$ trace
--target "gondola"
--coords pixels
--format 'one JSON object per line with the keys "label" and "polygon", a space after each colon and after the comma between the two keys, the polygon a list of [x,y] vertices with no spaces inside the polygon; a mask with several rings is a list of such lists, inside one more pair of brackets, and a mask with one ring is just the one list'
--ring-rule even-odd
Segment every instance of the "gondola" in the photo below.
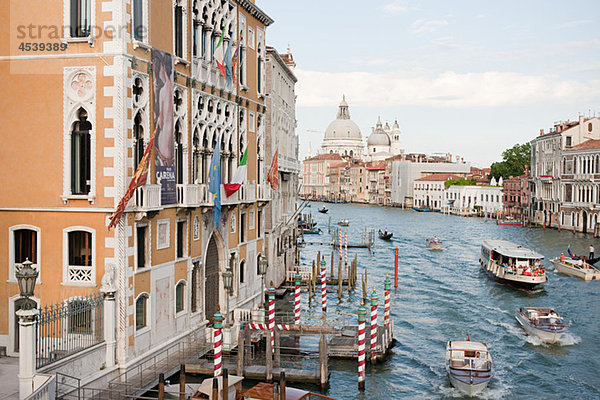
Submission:
{"label": "gondola", "polygon": [[328,209],[324,206],[320,208],[319,207],[318,212],[323,213],[327,213],[328,211]]}
{"label": "gondola", "polygon": [[391,240],[393,233],[391,232],[386,232],[388,231],[383,232],[380,230],[378,231],[379,237],[380,239],[385,240]]}

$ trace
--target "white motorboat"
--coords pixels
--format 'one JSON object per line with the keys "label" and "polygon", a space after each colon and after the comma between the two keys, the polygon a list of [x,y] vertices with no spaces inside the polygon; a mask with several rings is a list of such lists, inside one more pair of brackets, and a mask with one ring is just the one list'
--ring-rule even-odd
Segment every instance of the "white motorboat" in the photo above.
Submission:
{"label": "white motorboat", "polygon": [[446,351],[446,367],[451,384],[457,389],[471,396],[481,393],[487,386],[493,375],[493,361],[485,343],[467,340],[465,341],[451,341],[447,342]]}
{"label": "white motorboat", "polygon": [[490,278],[502,283],[506,283],[532,289],[543,283],[547,282],[546,272],[541,262],[544,256],[534,251],[508,241],[498,240],[483,240],[481,248],[480,263]]}
{"label": "white motorboat", "polygon": [[338,224],[341,226],[349,226],[349,220],[347,219],[343,219],[338,222]]}
{"label": "white motorboat", "polygon": [[571,258],[566,258],[562,260],[558,257],[554,258],[551,261],[555,269],[560,272],[565,274],[574,276],[578,277],[587,281],[595,279],[600,280],[600,270],[585,261]]}
{"label": "white motorboat", "polygon": [[549,308],[529,307],[522,307],[517,310],[516,317],[517,320],[528,334],[538,337],[547,343],[555,343],[568,331],[568,327],[564,324],[563,319],[559,316],[557,312]]}
{"label": "white motorboat", "polygon": [[438,236],[433,236],[435,237],[428,238],[426,241],[428,249],[433,250],[442,250],[442,240],[437,237]]}

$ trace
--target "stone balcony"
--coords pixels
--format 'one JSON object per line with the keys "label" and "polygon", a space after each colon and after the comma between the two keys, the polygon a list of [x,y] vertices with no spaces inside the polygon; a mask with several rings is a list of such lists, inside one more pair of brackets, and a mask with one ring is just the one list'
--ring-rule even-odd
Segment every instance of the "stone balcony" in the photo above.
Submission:
{"label": "stone balcony", "polygon": [[208,190],[208,184],[177,184],[177,203],[178,207],[189,207],[212,206],[213,203]]}
{"label": "stone balcony", "polygon": [[157,184],[146,184],[136,189],[133,198],[133,207],[136,211],[140,212],[155,211],[161,209],[161,186]]}
{"label": "stone balcony", "polygon": [[256,195],[256,200],[261,201],[268,201],[272,200],[272,190],[269,184],[259,184],[258,186],[257,184]]}
{"label": "stone balcony", "polygon": [[278,154],[278,170],[283,172],[294,173],[298,174],[301,170],[301,166],[300,161],[294,158],[290,157],[280,154]]}

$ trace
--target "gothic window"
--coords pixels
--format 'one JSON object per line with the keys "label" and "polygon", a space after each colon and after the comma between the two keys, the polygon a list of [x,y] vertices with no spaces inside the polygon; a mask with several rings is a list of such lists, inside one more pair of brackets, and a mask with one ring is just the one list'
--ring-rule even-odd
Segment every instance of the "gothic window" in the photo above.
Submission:
{"label": "gothic window", "polygon": [[144,0],[133,0],[133,21],[132,26],[134,39],[142,42],[145,38],[144,13]]}
{"label": "gothic window", "polygon": [[137,168],[143,156],[145,150],[144,137],[144,129],[142,123],[142,117],[141,111],[136,114],[134,121],[133,131],[134,151],[134,170]]}
{"label": "gothic window", "polygon": [[77,121],[72,125],[71,136],[71,194],[77,194],[86,195],[90,192],[91,180],[91,134],[92,126],[88,120],[88,112],[81,107],[77,114]]}
{"label": "gothic window", "polygon": [[91,30],[91,0],[70,0],[70,36],[74,38],[80,38],[89,37]]}
{"label": "gothic window", "polygon": [[178,313],[184,311],[185,307],[185,281],[181,281],[176,285],[175,294],[175,312]]}
{"label": "gothic window", "polygon": [[174,8],[174,43],[175,55],[183,59],[184,53],[184,17],[183,8],[180,4],[176,4]]}
{"label": "gothic window", "polygon": [[192,183],[198,183],[201,170],[200,164],[201,160],[200,156],[201,154],[200,145],[200,141],[198,129],[197,127],[194,132],[192,143],[193,147],[192,164]]}
{"label": "gothic window", "polygon": [[178,220],[176,225],[177,231],[176,244],[177,242],[176,253],[177,258],[182,258],[186,256],[187,238],[187,219]]}
{"label": "gothic window", "polygon": [[239,283],[241,284],[245,283],[246,263],[245,259],[240,262],[239,269],[239,275],[238,273],[239,279]]}
{"label": "gothic window", "polygon": [[200,290],[201,279],[200,272],[200,263],[197,261],[193,263],[191,279],[191,308],[192,314],[200,309],[200,304],[199,302],[200,298],[199,294]]}
{"label": "gothic window", "polygon": [[148,301],[149,297],[147,293],[142,293],[144,294],[140,294],[136,301],[135,314],[136,331],[146,327],[148,318],[147,319],[148,313]]}
{"label": "gothic window", "polygon": [[176,174],[176,184],[183,184],[184,161],[183,158],[183,136],[181,130],[181,124],[179,120],[175,123],[175,131],[174,135],[175,139],[175,152]]}
{"label": "gothic window", "polygon": [[148,241],[149,236],[148,233],[148,225],[138,225],[136,228],[136,254],[137,258],[136,263],[137,269],[145,268],[148,264],[148,248],[149,250]]}

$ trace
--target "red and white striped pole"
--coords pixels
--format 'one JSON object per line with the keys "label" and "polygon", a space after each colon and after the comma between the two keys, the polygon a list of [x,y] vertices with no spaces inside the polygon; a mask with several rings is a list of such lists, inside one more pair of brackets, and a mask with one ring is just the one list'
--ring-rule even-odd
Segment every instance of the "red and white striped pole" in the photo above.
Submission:
{"label": "red and white striped pole", "polygon": [[370,336],[371,334],[370,340],[371,362],[373,363],[376,361],[377,349],[376,350],[377,344],[377,336],[378,332],[377,323],[377,316],[378,296],[374,287],[371,297],[371,315]]}
{"label": "red and white striped pole", "polygon": [[365,330],[366,310],[362,301],[358,310],[358,373],[358,386],[360,390],[364,390],[365,386]]}
{"label": "red and white striped pole", "polygon": [[217,377],[222,375],[222,326],[223,316],[220,312],[220,308],[217,306],[217,311],[214,315],[214,376]]}
{"label": "red and white striped pole", "polygon": [[300,322],[300,291],[301,277],[297,270],[295,277],[295,296],[294,313],[294,317],[295,323],[297,326]]}
{"label": "red and white striped pole", "polygon": [[269,307],[268,311],[269,313],[268,328],[271,333],[271,346],[273,353],[275,344],[274,339],[275,315],[275,289],[271,280],[270,285],[268,292],[268,297]]}
{"label": "red and white striped pole", "polygon": [[338,228],[338,233],[339,241],[338,239],[339,249],[339,258],[341,261],[342,257],[342,250],[343,252],[342,245],[342,232],[340,228]]}
{"label": "red and white striped pole", "polygon": [[322,312],[326,312],[327,305],[326,292],[326,262],[323,258],[321,261],[321,281],[322,303]]}
{"label": "red and white striped pole", "polygon": [[384,282],[385,299],[384,306],[384,326],[388,328],[390,321],[390,300],[391,282],[389,279],[388,275],[386,273],[386,278]]}
{"label": "red and white striped pole", "polygon": [[347,239],[347,232],[344,232],[344,236],[345,252],[345,265],[347,265],[347,242],[348,244]]}

